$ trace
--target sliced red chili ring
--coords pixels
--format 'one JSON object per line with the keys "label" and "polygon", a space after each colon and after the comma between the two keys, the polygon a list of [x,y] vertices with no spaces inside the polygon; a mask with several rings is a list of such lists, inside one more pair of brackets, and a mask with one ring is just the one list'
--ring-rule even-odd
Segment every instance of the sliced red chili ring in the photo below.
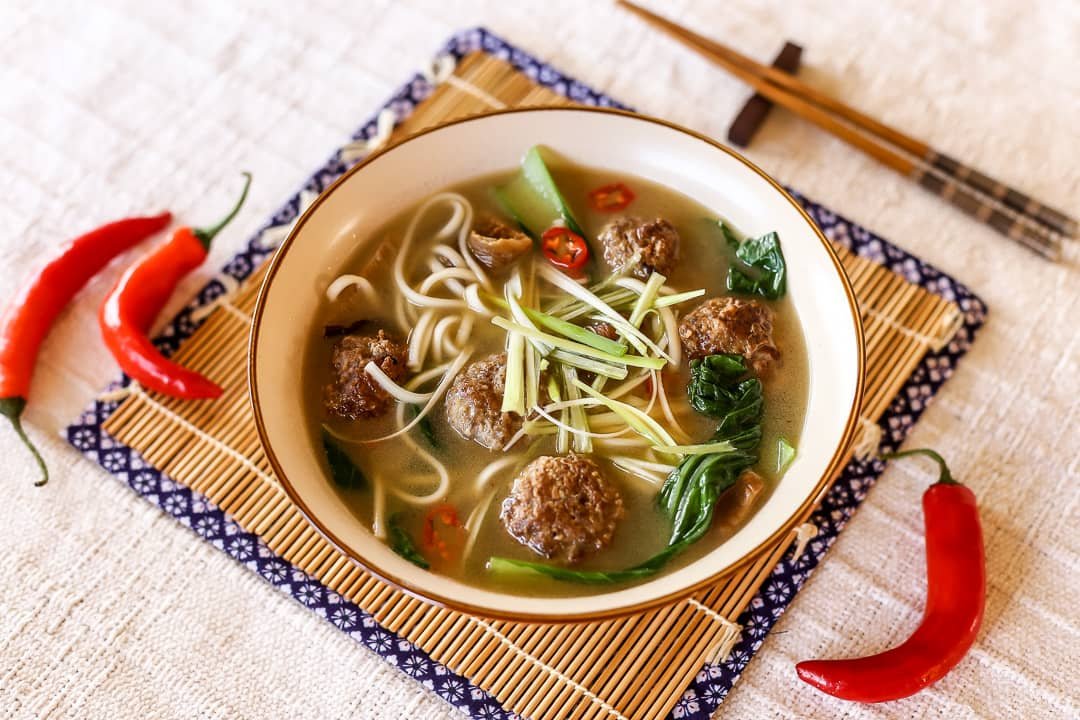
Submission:
{"label": "sliced red chili ring", "polygon": [[632,203],[636,196],[632,190],[623,183],[619,182],[597,188],[589,193],[589,200],[594,209],[603,212],[614,212],[624,209]]}
{"label": "sliced red chili ring", "polygon": [[585,239],[563,226],[554,226],[543,233],[541,237],[541,248],[544,255],[553,265],[566,270],[577,271],[584,267],[589,259],[589,251]]}
{"label": "sliced red chili ring", "polygon": [[[442,504],[434,507],[427,513],[424,523],[422,540],[426,549],[435,553],[443,560],[450,560],[451,543],[456,546],[461,545],[459,536],[463,528],[455,508],[448,504]],[[437,520],[443,527],[443,531],[439,532],[436,528]],[[455,552],[461,548],[454,547]]]}

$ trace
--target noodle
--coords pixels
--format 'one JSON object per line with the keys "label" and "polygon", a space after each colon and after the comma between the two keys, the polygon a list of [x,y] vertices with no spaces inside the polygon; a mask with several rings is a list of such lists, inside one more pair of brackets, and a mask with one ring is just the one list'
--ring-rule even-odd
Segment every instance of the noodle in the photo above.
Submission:
{"label": "noodle", "polygon": [[[373,444],[397,437],[407,432],[417,425],[427,415],[449,387],[454,378],[473,353],[471,346],[462,351],[446,371],[435,390],[428,394],[426,403],[409,424],[390,434],[372,440],[356,440],[350,441],[359,444]],[[372,367],[381,372],[372,362],[365,369],[370,373]],[[420,395],[413,393],[414,397]]]}
{"label": "noodle", "polygon": [[368,302],[375,303],[377,299],[373,286],[367,279],[358,275],[344,274],[335,279],[326,289],[325,294],[328,301],[332,302],[336,301],[345,290],[350,287],[356,287]]}

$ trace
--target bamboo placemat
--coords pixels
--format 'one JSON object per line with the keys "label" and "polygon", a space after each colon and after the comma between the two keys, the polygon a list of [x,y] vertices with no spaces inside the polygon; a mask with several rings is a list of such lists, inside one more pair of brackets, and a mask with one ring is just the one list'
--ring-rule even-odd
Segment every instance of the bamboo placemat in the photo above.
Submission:
{"label": "bamboo placemat", "polygon": [[[678,705],[680,718],[713,710],[881,469],[876,461],[852,461],[808,523],[758,555],[753,563],[686,601],[633,617],[590,624],[544,626],[483,619],[427,605],[379,581],[343,557],[303,519],[274,478],[255,431],[246,386],[246,343],[264,261],[305,204],[358,157],[425,127],[458,117],[505,106],[614,103],[479,29],[457,35],[427,73],[404,87],[354,141],[336,154],[179,317],[158,343],[175,353],[177,360],[217,381],[226,391],[213,403],[185,403],[130,386],[98,400],[80,422],[68,428],[68,440],[211,541],[414,675],[431,674],[433,689],[475,715],[508,711],[530,718],[662,718]],[[859,300],[867,342],[867,387],[856,446],[874,452],[886,430],[886,445],[897,445],[968,344],[986,308],[962,286],[832,212],[796,196],[833,240]],[[919,286],[932,283],[937,294]]]}

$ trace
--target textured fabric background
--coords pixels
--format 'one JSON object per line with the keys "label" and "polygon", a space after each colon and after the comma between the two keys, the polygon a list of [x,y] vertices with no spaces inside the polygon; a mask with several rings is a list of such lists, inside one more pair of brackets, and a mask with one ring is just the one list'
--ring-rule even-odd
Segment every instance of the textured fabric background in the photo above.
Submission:
{"label": "textured fabric background", "polygon": [[[343,3],[339,6],[112,3],[88,8],[55,4],[23,7],[0,2],[0,221],[1,299],[14,293],[16,279],[63,238],[121,214],[167,205],[187,220],[204,221],[219,210],[242,167],[256,173],[255,194],[206,267],[217,267],[294,186],[455,29],[479,23],[639,109],[721,136],[746,89],[604,3]],[[872,708],[849,707],[814,693],[794,679],[792,662],[812,655],[868,652],[901,639],[918,622],[923,567],[919,497],[931,476],[919,463],[894,467],[884,477],[722,707],[723,717],[1075,717],[1079,715],[1076,592],[1079,453],[1076,448],[1080,383],[1078,266],[1049,266],[953,212],[906,182],[792,117],[777,113],[748,154],[766,169],[952,273],[984,297],[994,310],[974,349],[918,426],[913,441],[938,446],[981,497],[991,580],[984,634],[968,659],[935,689],[902,703]],[[8,431],[0,434],[8,496],[0,511],[0,540],[9,553],[0,590],[0,717],[266,717],[457,718],[457,712],[138,498],[54,438],[62,426],[115,371],[97,338],[92,314],[116,269],[89,288],[51,337],[34,387],[30,429],[49,455],[55,478],[45,489],[32,488],[34,470]],[[1075,213],[1080,199],[1079,8],[1065,1],[1024,7],[917,2],[800,4],[739,2],[669,3],[662,10],[765,58],[788,36],[806,45],[807,77],[934,144]]]}

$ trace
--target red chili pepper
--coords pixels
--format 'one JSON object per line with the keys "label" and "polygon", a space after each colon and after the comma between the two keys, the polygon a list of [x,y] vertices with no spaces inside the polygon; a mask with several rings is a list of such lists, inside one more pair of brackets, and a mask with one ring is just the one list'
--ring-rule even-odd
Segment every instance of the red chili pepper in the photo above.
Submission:
{"label": "red chili pepper", "polygon": [[34,456],[44,476],[35,485],[44,485],[48,479],[48,471],[43,459],[24,431],[21,422],[21,414],[26,405],[33,372],[41,344],[61,311],[84,285],[116,256],[166,227],[171,221],[171,213],[164,212],[156,216],[129,218],[104,225],[69,242],[18,295],[6,311],[0,330],[0,414],[8,418],[24,443]]}
{"label": "red chili pepper", "polygon": [[588,247],[583,238],[565,227],[561,226],[554,226],[543,233],[541,237],[541,248],[544,255],[551,263],[560,268],[574,272],[579,271],[585,266],[589,259],[589,252]]}
{"label": "red chili pepper", "polygon": [[597,188],[589,193],[589,199],[593,208],[602,212],[613,212],[623,210],[632,203],[636,196],[625,184],[619,182]]}
{"label": "red chili pepper", "polygon": [[[442,560],[449,560],[451,555],[451,544],[460,545],[463,538],[463,527],[460,522],[456,509],[447,503],[433,507],[427,514],[424,523],[422,541],[425,548],[436,553]],[[441,534],[436,528],[436,520],[444,526],[444,530]],[[460,531],[447,533],[446,529]]]}
{"label": "red chili pepper", "polygon": [[983,617],[985,598],[985,555],[975,496],[970,489],[954,480],[943,458],[932,450],[916,449],[884,456],[888,460],[915,454],[926,454],[940,464],[940,480],[928,488],[923,497],[926,532],[927,573],[927,596],[925,612],[920,625],[904,643],[883,653],[856,659],[807,661],[797,664],[798,675],[804,681],[833,696],[864,703],[891,701],[909,696],[941,679],[960,661],[974,642]]}
{"label": "red chili pepper", "polygon": [[221,387],[201,375],[165,358],[146,335],[150,327],[181,279],[205,260],[211,241],[234,217],[245,200],[251,180],[250,174],[245,173],[246,182],[239,200],[227,216],[210,229],[179,228],[170,240],[136,263],[125,273],[100,308],[99,323],[106,344],[123,371],[147,388],[171,396],[186,399],[216,398],[222,394]]}

